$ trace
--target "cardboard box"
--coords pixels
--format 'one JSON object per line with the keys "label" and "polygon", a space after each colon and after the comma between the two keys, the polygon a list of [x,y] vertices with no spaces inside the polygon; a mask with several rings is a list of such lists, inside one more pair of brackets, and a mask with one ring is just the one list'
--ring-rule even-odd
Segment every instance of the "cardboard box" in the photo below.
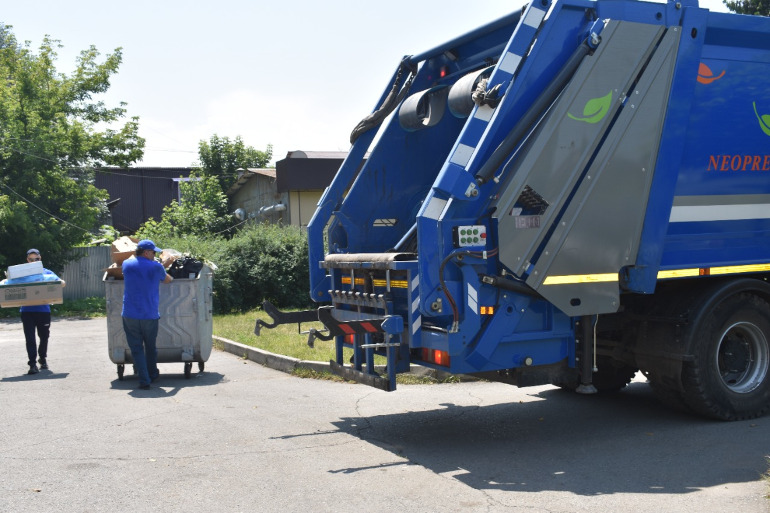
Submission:
{"label": "cardboard box", "polygon": [[111,246],[111,261],[119,266],[126,259],[135,254],[137,247],[138,239],[126,236],[122,236],[114,241]]}
{"label": "cardboard box", "polygon": [[0,284],[0,306],[4,308],[9,307],[42,305],[49,304],[63,304],[63,286],[61,281],[42,281],[38,282],[25,283],[9,285],[5,284]]}
{"label": "cardboard box", "polygon": [[122,271],[122,267],[121,264],[117,264],[113,263],[111,266],[103,270],[105,273],[104,280],[105,280],[111,277],[116,279],[123,280],[124,278]]}
{"label": "cardboard box", "polygon": [[10,266],[8,267],[7,276],[8,279],[14,279],[43,273],[43,266],[41,260],[36,262],[33,262]]}

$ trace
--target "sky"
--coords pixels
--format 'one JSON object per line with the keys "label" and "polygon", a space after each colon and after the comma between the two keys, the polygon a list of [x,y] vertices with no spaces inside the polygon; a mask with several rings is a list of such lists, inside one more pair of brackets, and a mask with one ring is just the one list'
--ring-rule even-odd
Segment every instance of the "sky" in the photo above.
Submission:
{"label": "sky", "polygon": [[[128,117],[139,116],[140,135],[146,139],[145,158],[134,166],[188,167],[196,164],[198,143],[216,134],[221,137],[242,137],[245,144],[262,151],[273,145],[272,165],[291,151],[348,151],[351,129],[374,109],[403,55],[419,54],[521,8],[522,0],[481,0],[474,2],[454,0],[301,0],[285,1],[247,0],[166,0],[118,2],[86,0],[36,0],[32,2],[7,2],[0,9],[0,22],[11,26],[18,42],[29,41],[36,50],[46,35],[61,42],[56,70],[67,75],[74,70],[77,54],[93,45],[101,54],[100,61],[120,46],[124,60],[107,93],[96,98],[113,107],[125,101]],[[721,0],[705,0],[700,5],[715,11],[726,12]]]}

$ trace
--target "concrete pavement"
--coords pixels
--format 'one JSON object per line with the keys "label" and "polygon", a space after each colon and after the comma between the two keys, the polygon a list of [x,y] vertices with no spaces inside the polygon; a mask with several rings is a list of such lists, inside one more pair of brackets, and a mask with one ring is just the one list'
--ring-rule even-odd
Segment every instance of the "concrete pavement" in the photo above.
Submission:
{"label": "concrete pavement", "polygon": [[120,381],[107,353],[106,320],[54,320],[49,355],[51,369],[28,377],[20,322],[0,322],[0,512],[107,512],[137,510],[180,512],[360,512],[363,508],[415,512],[635,512],[649,510],[688,513],[693,511],[751,513],[768,512],[768,485],[762,478],[770,451],[770,418],[734,423],[711,422],[669,411],[655,401],[645,383],[636,382],[618,396],[603,398],[579,396],[549,387],[518,388],[487,382],[401,387],[391,394],[360,385],[300,379],[223,351],[214,351],[203,372],[185,380],[181,363],[162,364],[157,389],[138,391],[133,376]]}

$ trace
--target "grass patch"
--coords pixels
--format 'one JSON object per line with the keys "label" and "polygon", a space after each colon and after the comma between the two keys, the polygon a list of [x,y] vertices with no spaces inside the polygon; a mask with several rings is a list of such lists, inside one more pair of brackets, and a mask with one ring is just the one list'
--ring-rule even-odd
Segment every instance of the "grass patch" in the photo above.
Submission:
{"label": "grass patch", "polygon": [[[254,326],[258,318],[271,324],[272,319],[262,310],[253,310],[246,313],[214,316],[214,333],[221,337],[276,354],[293,357],[301,360],[327,362],[336,359],[334,341],[324,341],[316,339],[313,348],[308,347],[307,342],[308,334],[300,334],[296,324],[281,325],[272,329],[262,328],[260,337],[254,334]],[[460,378],[451,375],[441,379],[431,376],[421,376],[405,373],[396,375],[397,384],[417,384],[460,383]],[[297,377],[345,382],[344,379],[329,372],[320,373],[306,368],[298,368],[293,373]],[[320,322],[302,324],[303,332],[313,328],[320,330],[324,328]],[[375,356],[375,365],[383,366],[387,363],[383,356]],[[345,362],[352,356],[352,350],[346,349],[344,355]]]}
{"label": "grass patch", "polygon": [[[334,341],[315,340],[314,348],[310,348],[307,344],[308,334],[300,334],[296,324],[281,325],[272,329],[262,328],[260,337],[254,334],[255,323],[258,318],[268,323],[272,323],[272,319],[262,310],[253,310],[245,313],[214,316],[213,329],[215,335],[246,345],[264,350],[273,353],[293,357],[301,360],[318,361],[328,361],[334,358]],[[306,331],[312,328],[320,330],[324,328],[320,322],[302,323],[302,330]]]}
{"label": "grass patch", "polygon": [[296,367],[292,373],[292,375],[302,378],[326,380],[330,381],[345,382],[345,379],[330,372],[319,372],[308,368],[302,367]]}
{"label": "grass patch", "polygon": [[[214,316],[214,323],[213,330],[215,335],[276,354],[293,357],[301,360],[327,362],[336,358],[335,345],[333,340],[326,341],[315,339],[313,349],[307,345],[308,336],[307,331],[312,328],[323,331],[324,327],[321,322],[303,323],[301,327],[302,334],[296,324],[290,324],[280,325],[272,329],[261,328],[260,337],[254,334],[256,319],[261,319],[268,323],[273,323],[272,318],[263,311],[257,309],[245,313]],[[383,357],[375,354],[375,365],[385,365],[387,360]],[[343,355],[346,362],[352,355],[352,350],[346,348]]]}

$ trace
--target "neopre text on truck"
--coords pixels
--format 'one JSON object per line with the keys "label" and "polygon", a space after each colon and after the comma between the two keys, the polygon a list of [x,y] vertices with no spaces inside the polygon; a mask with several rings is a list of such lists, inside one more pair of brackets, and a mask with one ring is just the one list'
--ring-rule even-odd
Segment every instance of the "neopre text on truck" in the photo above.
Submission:
{"label": "neopre text on truck", "polygon": [[[396,389],[396,373],[408,371],[411,364],[523,386],[551,384],[585,393],[620,390],[641,370],[661,400],[697,414],[727,420],[759,417],[770,407],[770,18],[710,12],[691,0],[656,3],[633,0],[536,0],[501,19],[400,62],[374,110],[353,130],[349,154],[323,195],[308,228],[311,299],[325,305],[307,312],[283,312],[265,304],[275,323],[321,320],[328,331],[311,335],[336,340],[335,373],[389,391]],[[385,356],[386,370],[376,370],[373,355]]]}

